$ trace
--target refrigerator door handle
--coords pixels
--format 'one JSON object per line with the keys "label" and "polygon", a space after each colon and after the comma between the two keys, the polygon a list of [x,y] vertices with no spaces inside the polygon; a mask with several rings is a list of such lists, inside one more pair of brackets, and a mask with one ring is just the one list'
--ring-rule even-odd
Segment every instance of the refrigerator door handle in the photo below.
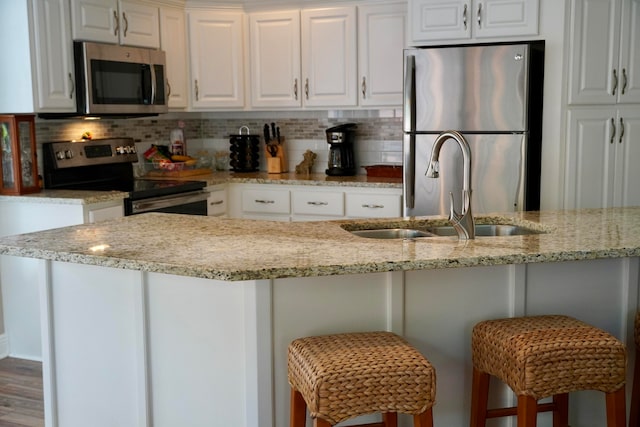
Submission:
{"label": "refrigerator door handle", "polygon": [[404,145],[403,174],[404,172],[403,186],[404,210],[403,215],[407,217],[407,209],[411,209],[415,208],[415,177],[416,137],[415,133],[405,133],[404,138]]}
{"label": "refrigerator door handle", "polygon": [[404,101],[404,107],[403,116],[404,122],[403,124],[405,132],[415,132],[416,128],[416,92],[415,73],[415,56],[411,55],[407,55],[405,59]]}

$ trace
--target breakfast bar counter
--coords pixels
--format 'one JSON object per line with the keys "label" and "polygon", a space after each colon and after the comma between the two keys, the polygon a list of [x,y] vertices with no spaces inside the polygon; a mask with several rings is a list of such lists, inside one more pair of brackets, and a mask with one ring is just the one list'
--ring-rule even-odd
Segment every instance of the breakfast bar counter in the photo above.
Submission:
{"label": "breakfast bar counter", "polygon": [[[0,238],[0,254],[37,259],[41,306],[46,425],[50,426],[191,426],[222,425],[254,427],[286,427],[288,416],[286,347],[293,338],[326,333],[389,330],[404,336],[433,362],[437,375],[435,425],[455,426],[468,425],[471,373],[470,332],[476,322],[490,318],[551,313],[568,314],[602,328],[632,344],[634,314],[638,307],[640,239],[640,208],[515,213],[477,216],[478,224],[511,224],[533,232],[527,235],[479,237],[472,241],[460,241],[455,237],[437,236],[408,239],[374,239],[355,236],[352,230],[388,228],[430,229],[448,222],[439,217],[287,223],[148,213],[109,221]],[[570,424],[590,427],[603,425],[605,409],[600,395],[582,391],[571,396]],[[495,387],[495,403],[509,403],[513,399],[505,388]],[[547,413],[540,416],[539,426],[552,425]],[[409,425],[402,416],[399,425]]]}

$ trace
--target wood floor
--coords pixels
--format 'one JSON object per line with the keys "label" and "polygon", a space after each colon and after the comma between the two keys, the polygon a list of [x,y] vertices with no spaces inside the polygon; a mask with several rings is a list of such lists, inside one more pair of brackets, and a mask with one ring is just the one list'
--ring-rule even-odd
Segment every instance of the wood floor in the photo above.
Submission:
{"label": "wood floor", "polygon": [[0,359],[0,427],[40,427],[44,425],[42,374],[41,363],[26,360],[11,358]]}

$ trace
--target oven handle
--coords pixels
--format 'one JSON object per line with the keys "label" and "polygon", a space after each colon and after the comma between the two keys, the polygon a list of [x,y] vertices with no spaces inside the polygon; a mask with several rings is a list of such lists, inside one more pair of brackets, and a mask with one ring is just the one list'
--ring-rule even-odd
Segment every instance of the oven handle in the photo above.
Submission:
{"label": "oven handle", "polygon": [[132,214],[136,214],[155,210],[198,202],[207,200],[209,193],[202,191],[193,192],[185,193],[174,196],[170,196],[151,198],[132,202]]}

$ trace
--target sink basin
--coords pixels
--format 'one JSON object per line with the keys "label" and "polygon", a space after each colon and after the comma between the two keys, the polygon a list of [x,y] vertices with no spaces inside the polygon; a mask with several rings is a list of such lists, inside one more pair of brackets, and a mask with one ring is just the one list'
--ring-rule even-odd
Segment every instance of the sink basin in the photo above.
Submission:
{"label": "sink basin", "polygon": [[386,228],[384,229],[353,230],[351,233],[357,236],[361,237],[379,239],[410,239],[418,237],[429,237],[434,235],[431,233],[414,229],[390,228]]}
{"label": "sink basin", "polygon": [[[512,236],[523,235],[540,234],[543,232],[515,225],[503,224],[475,224],[475,232],[476,236]],[[428,232],[438,236],[457,236],[457,233],[453,226],[441,226],[439,227],[428,228]]]}

